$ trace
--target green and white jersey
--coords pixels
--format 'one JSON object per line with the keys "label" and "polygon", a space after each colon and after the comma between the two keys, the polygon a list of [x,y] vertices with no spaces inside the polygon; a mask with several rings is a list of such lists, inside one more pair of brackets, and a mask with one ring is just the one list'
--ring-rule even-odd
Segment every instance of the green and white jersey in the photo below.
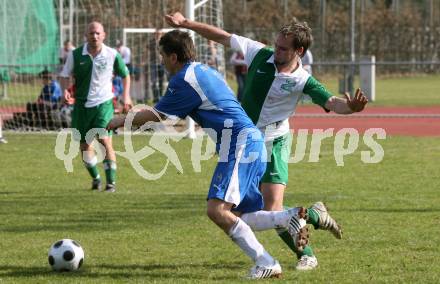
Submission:
{"label": "green and white jersey", "polygon": [[247,38],[236,35],[232,35],[230,44],[233,49],[243,52],[244,60],[248,67],[248,74],[246,80],[242,102],[242,106],[254,123],[265,135],[267,141],[271,141],[276,138],[288,133],[290,129],[289,121],[289,117],[295,113],[296,107],[304,93],[309,95],[314,103],[318,104],[324,108],[326,102],[332,95],[315,79],[306,71],[304,70],[300,60],[299,67],[292,73],[282,73],[278,72],[274,63],[274,51],[261,43]]}
{"label": "green and white jersey", "polygon": [[127,68],[118,52],[114,49],[103,44],[100,53],[94,57],[87,51],[87,42],[84,45],[76,49],[68,55],[67,59],[61,74],[62,77],[68,77],[73,75],[75,82],[75,96],[76,104],[82,104],[89,108],[99,105],[113,98],[112,82],[113,74],[119,75],[124,78],[129,74]]}

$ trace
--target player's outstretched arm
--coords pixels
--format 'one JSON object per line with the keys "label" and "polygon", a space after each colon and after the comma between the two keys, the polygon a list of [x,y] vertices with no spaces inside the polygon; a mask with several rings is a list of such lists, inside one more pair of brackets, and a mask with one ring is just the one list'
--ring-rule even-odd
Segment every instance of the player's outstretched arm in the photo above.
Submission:
{"label": "player's outstretched arm", "polygon": [[365,107],[368,102],[368,100],[359,87],[356,91],[355,95],[352,99],[348,93],[344,94],[345,99],[334,96],[332,97],[326,102],[325,107],[327,109],[335,112],[339,114],[350,114],[356,112],[361,112]]}
{"label": "player's outstretched arm", "polygon": [[173,27],[178,28],[184,28],[192,30],[204,37],[210,40],[217,42],[226,46],[230,46],[230,42],[231,34],[221,29],[214,26],[203,23],[190,20],[186,18],[179,12],[176,12],[172,14],[165,15],[165,19],[168,24]]}
{"label": "player's outstretched arm", "polygon": [[147,122],[159,122],[160,118],[158,114],[149,109],[145,109],[135,113],[130,113],[127,115],[123,115],[114,117],[109,123],[106,128],[109,130],[114,130],[124,126],[125,121],[128,115],[135,115],[132,121],[132,125],[135,126],[140,126],[146,123]]}

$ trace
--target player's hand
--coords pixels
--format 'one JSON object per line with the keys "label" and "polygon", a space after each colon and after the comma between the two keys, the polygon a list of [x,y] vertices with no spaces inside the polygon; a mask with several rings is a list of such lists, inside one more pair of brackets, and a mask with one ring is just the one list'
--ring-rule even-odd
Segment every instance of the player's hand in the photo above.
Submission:
{"label": "player's hand", "polygon": [[128,113],[132,108],[133,106],[132,101],[130,97],[128,97],[124,99],[124,101],[123,110],[122,110],[124,114]]}
{"label": "player's hand", "polygon": [[66,89],[65,91],[64,89],[64,101],[68,104],[70,105],[73,104],[74,100],[74,97],[71,92]]}
{"label": "player's hand", "polygon": [[368,99],[367,98],[361,90],[359,87],[356,91],[355,95],[352,99],[348,93],[346,93],[344,94],[345,98],[346,98],[348,107],[354,112],[360,112],[364,109],[366,104],[368,103]]}
{"label": "player's hand", "polygon": [[112,119],[108,124],[106,128],[108,130],[115,130],[123,126],[124,125],[126,116],[124,115],[122,116],[117,116]]}
{"label": "player's hand", "polygon": [[183,27],[184,22],[187,20],[180,12],[176,12],[172,14],[165,15],[165,19],[168,24],[173,27]]}

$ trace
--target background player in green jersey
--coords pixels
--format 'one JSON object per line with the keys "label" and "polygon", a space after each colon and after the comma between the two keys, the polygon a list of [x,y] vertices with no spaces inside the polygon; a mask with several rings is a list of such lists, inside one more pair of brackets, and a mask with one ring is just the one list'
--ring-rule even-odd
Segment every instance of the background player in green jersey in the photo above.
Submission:
{"label": "background player in green jersey", "polygon": [[[264,210],[279,211],[283,209],[283,198],[288,178],[288,166],[286,157],[290,156],[290,145],[289,141],[290,133],[289,119],[294,113],[297,105],[303,94],[309,95],[314,103],[319,105],[326,111],[333,111],[339,114],[349,114],[363,110],[368,101],[359,88],[353,98],[347,95],[342,99],[331,94],[314,78],[302,68],[301,58],[312,43],[311,29],[306,24],[295,20],[291,23],[281,28],[275,42],[275,48],[270,48],[259,42],[243,37],[229,33],[217,27],[186,19],[180,12],[164,16],[170,26],[190,29],[205,37],[242,52],[248,67],[248,73],[243,96],[242,105],[246,112],[259,129],[264,133],[270,158],[265,174],[262,179],[261,189],[264,199]],[[338,238],[342,237],[342,229],[329,214],[323,202],[317,202],[307,210],[307,222],[317,229],[329,230]],[[309,245],[302,251],[297,251],[290,237],[285,230],[281,229],[276,231],[286,244],[296,253],[299,260],[296,266],[297,270],[309,270],[317,267],[318,263]]]}
{"label": "background player in green jersey", "polygon": [[93,180],[92,185],[92,190],[99,190],[101,186],[101,180],[97,166],[97,158],[91,143],[98,134],[98,141],[105,147],[106,153],[103,161],[107,183],[106,192],[114,192],[116,179],[116,156],[112,144],[111,132],[105,129],[108,123],[113,117],[114,109],[112,101],[114,96],[112,89],[112,78],[114,74],[123,77],[123,95],[124,107],[123,111],[127,111],[133,106],[129,95],[130,77],[127,68],[118,52],[104,44],[105,34],[104,28],[100,22],[93,22],[88,25],[86,33],[87,42],[69,54],[61,74],[61,81],[64,92],[64,100],[70,100],[73,94],[66,90],[69,84],[70,75],[74,78],[75,91],[74,95],[75,101],[72,117],[72,128],[76,128],[80,134],[80,146],[83,156],[83,161]]}

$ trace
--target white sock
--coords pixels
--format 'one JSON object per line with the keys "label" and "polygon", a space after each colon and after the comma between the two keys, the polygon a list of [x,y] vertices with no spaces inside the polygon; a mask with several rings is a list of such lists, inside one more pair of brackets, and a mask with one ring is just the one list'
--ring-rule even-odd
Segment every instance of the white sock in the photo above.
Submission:
{"label": "white sock", "polygon": [[255,235],[249,226],[238,217],[236,224],[230,229],[229,234],[233,242],[235,242],[244,252],[247,255],[259,266],[269,266],[273,265],[275,261],[272,257],[257,240]]}
{"label": "white sock", "polygon": [[2,136],[2,126],[0,124],[0,139]]}
{"label": "white sock", "polygon": [[241,216],[241,219],[247,224],[255,231],[260,231],[279,228],[283,228],[287,227],[290,220],[293,215],[298,213],[300,207],[292,208],[288,210],[282,211],[258,211],[250,213],[246,213]]}
{"label": "white sock", "polygon": [[83,162],[85,166],[85,167],[89,168],[93,167],[97,165],[98,160],[96,155],[91,157],[84,153],[87,153],[85,152],[84,151],[83,158]]}

